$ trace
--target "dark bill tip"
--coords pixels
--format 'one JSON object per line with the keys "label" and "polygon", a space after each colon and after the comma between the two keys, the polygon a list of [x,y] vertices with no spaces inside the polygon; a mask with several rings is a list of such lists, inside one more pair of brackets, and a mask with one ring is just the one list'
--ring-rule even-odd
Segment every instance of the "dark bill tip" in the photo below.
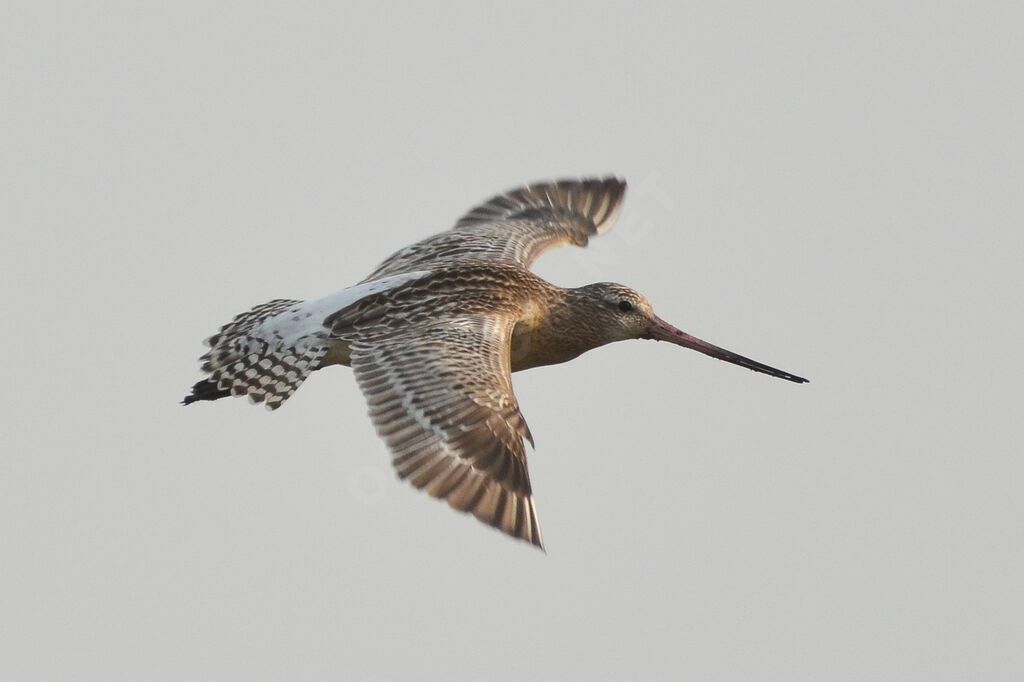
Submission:
{"label": "dark bill tip", "polygon": [[709,356],[755,371],[796,383],[809,383],[807,379],[764,364],[714,345],[681,331],[657,317],[655,324],[644,338],[668,342],[697,351]]}

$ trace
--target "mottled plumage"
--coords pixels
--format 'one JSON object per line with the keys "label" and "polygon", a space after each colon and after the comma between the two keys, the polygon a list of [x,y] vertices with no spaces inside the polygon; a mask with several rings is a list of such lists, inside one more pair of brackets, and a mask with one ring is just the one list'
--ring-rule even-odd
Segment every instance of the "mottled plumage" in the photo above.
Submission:
{"label": "mottled plumage", "polygon": [[385,260],[364,282],[422,267],[435,269],[479,264],[487,266],[500,264],[528,270],[537,257],[547,249],[566,244],[586,246],[590,237],[608,230],[619,210],[626,183],[613,177],[601,180],[564,181],[527,186],[496,196],[474,208],[461,218],[451,230],[434,235],[402,249]]}
{"label": "mottled plumage", "polygon": [[806,380],[700,341],[657,319],[645,297],[622,285],[603,283],[572,289],[557,288],[527,270],[542,251],[565,243],[585,247],[590,237],[608,230],[620,206],[626,183],[615,178],[536,184],[499,195],[469,211],[453,228],[397,251],[356,287],[313,301],[275,300],[243,313],[208,340],[211,350],[202,357],[202,368],[209,376],[196,384],[184,403],[243,394],[276,410],[314,370],[333,364],[350,365],[367,402],[371,419],[391,453],[399,477],[508,534],[543,546],[529,478],[524,441],[534,442],[514,396],[510,373],[521,369],[563,362],[604,343],[632,338],[664,339],[755,370],[800,383]]}

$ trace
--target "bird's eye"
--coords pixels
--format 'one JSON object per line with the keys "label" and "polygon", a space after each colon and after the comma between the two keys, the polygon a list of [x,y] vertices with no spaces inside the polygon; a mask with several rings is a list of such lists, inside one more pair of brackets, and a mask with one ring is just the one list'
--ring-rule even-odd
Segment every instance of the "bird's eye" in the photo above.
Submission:
{"label": "bird's eye", "polygon": [[620,300],[618,304],[619,309],[624,312],[628,312],[633,310],[633,305],[630,301],[626,300]]}

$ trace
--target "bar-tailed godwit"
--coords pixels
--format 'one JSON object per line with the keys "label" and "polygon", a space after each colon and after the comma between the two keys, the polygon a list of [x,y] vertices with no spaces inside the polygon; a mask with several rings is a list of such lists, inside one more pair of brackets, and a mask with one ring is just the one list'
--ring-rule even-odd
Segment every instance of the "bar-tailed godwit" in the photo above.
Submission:
{"label": "bar-tailed godwit", "polygon": [[622,179],[606,178],[534,184],[499,195],[472,209],[449,230],[417,242],[390,256],[359,284],[323,298],[305,301],[278,298],[237,316],[206,342],[210,349],[200,360],[207,377],[195,384],[183,403],[245,395],[272,410],[280,407],[313,371],[332,364],[350,365],[369,406],[370,418],[390,451],[397,476],[510,535],[543,546],[527,468],[524,440],[534,443],[513,391],[510,372],[568,361],[590,349],[625,339],[663,340],[787,381],[803,383],[807,380],[736,354],[684,333],[657,317],[646,297],[621,284],[599,283],[576,288],[559,288],[529,272],[530,266],[544,250],[566,244],[585,246],[591,237],[609,230],[627,188]]}

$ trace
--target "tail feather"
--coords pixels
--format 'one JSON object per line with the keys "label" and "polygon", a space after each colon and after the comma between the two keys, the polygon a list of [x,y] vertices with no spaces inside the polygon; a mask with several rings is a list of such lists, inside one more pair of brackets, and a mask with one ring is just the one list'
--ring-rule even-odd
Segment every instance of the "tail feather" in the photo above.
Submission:
{"label": "tail feather", "polygon": [[247,395],[252,403],[263,403],[272,410],[280,406],[319,365],[327,350],[326,338],[320,333],[301,333],[300,300],[276,299],[240,314],[205,342],[211,349],[200,358],[202,370],[210,376],[198,382],[192,387],[192,393],[184,398],[183,404],[206,400],[214,400],[231,395]]}
{"label": "tail feather", "polygon": [[187,405],[197,401],[216,400],[220,398],[231,396],[230,390],[222,390],[218,388],[216,383],[208,379],[203,379],[196,383],[192,388],[191,394],[185,396],[182,401],[182,405]]}

